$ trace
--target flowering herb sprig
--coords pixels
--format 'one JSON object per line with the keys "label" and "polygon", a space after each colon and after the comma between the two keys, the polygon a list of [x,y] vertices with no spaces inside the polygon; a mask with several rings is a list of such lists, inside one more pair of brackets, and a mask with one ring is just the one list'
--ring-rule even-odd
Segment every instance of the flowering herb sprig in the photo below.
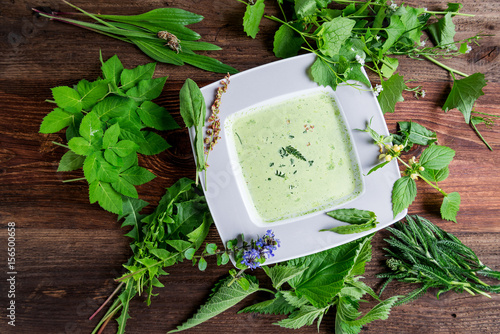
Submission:
{"label": "flowering herb sprig", "polygon": [[208,167],[207,161],[209,153],[213,150],[214,146],[216,145],[220,138],[221,125],[219,116],[222,94],[226,93],[230,82],[230,75],[228,72],[224,79],[220,81],[221,87],[218,87],[214,102],[211,107],[211,114],[208,119],[208,123],[206,132],[206,136],[204,140],[205,147],[204,150],[206,156],[205,161],[206,167]]}
{"label": "flowering herb sprig", "polygon": [[[368,173],[368,175],[390,163],[392,160],[397,159],[406,168],[402,173],[403,176],[395,182],[392,191],[392,200],[394,217],[410,205],[414,200],[417,193],[416,180],[419,178],[438,191],[444,196],[440,210],[441,216],[444,219],[456,222],[456,216],[459,210],[461,200],[458,192],[447,193],[438,186],[438,182],[444,181],[449,176],[449,170],[448,166],[451,162],[455,154],[454,150],[448,147],[435,144],[437,140],[436,134],[417,123],[413,122],[399,122],[400,134],[385,136],[379,134],[371,128],[371,124],[368,124],[365,130],[360,130],[370,134],[375,143],[379,148],[379,159],[381,163],[372,168]],[[419,160],[415,157],[410,158],[408,162],[404,161],[401,156],[402,153],[411,149],[415,143],[416,145],[429,145],[422,153]]]}
{"label": "flowering herb sprig", "polygon": [[[302,49],[316,54],[317,58],[308,71],[314,81],[323,86],[331,86],[334,91],[339,84],[355,85],[351,80],[366,84],[374,92],[384,113],[394,112],[397,102],[403,101],[402,91],[414,91],[417,98],[425,97],[425,91],[420,88],[409,88],[404,77],[396,72],[400,61],[394,56],[404,56],[417,60],[428,60],[449,72],[453,79],[453,87],[442,108],[445,112],[457,108],[464,116],[465,122],[471,126],[487,147],[491,149],[476,127],[478,123],[491,123],[491,117],[500,117],[474,111],[474,104],[479,97],[484,94],[482,90],[487,84],[483,73],[469,75],[445,65],[442,60],[457,56],[462,56],[472,51],[472,46],[482,38],[490,35],[478,34],[455,42],[455,25],[452,20],[454,16],[470,17],[475,15],[460,13],[462,3],[449,3],[444,11],[429,11],[426,7],[418,8],[383,0],[370,0],[362,1],[340,0],[334,1],[335,9],[327,8],[332,1],[304,0],[299,2],[290,2],[276,1],[282,13],[282,19],[272,15],[265,17],[281,24],[274,37],[273,50],[277,57],[284,58],[295,56]],[[264,1],[248,2],[243,20],[243,28],[254,39],[264,12]],[[374,71],[381,83],[372,88],[361,67]],[[339,5],[346,6],[339,9]]]}

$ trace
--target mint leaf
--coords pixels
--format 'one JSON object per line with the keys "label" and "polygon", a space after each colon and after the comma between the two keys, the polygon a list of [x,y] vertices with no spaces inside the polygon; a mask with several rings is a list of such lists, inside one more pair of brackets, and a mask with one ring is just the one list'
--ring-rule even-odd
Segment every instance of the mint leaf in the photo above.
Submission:
{"label": "mint leaf", "polygon": [[246,32],[249,37],[255,38],[259,30],[259,26],[264,13],[265,5],[263,0],[257,0],[253,5],[249,3],[246,8],[245,13],[243,19],[243,28],[244,32]]}
{"label": "mint leaf", "polygon": [[464,116],[466,123],[470,123],[472,109],[477,99],[485,93],[482,90],[487,84],[483,73],[475,73],[467,77],[459,80],[454,80],[452,89],[442,108],[445,112],[456,107]]}
{"label": "mint leaf", "polygon": [[420,157],[419,163],[425,168],[432,169],[438,169],[436,170],[442,169],[448,166],[453,159],[455,152],[454,150],[450,148],[445,146],[431,145],[423,151]]}
{"label": "mint leaf", "polygon": [[45,116],[41,124],[40,129],[40,133],[53,133],[57,132],[71,124],[75,117],[75,115],[67,112],[59,108],[55,108],[55,109]]}
{"label": "mint leaf", "polygon": [[121,173],[120,172],[120,176],[130,183],[137,186],[148,182],[155,178],[155,175],[148,170],[142,167],[138,166],[134,166]]}
{"label": "mint leaf", "polygon": [[105,149],[117,143],[120,133],[120,128],[118,122],[107,129],[103,137],[103,148]]}
{"label": "mint leaf", "polygon": [[161,93],[165,84],[167,77],[159,77],[161,78],[149,79],[139,81],[137,85],[127,90],[126,95],[138,101],[142,101],[151,100],[157,98]]}
{"label": "mint leaf", "polygon": [[415,181],[408,176],[403,176],[395,182],[393,187],[392,194],[393,212],[394,218],[399,213],[408,207],[414,200],[417,194],[417,190]]}
{"label": "mint leaf", "polygon": [[340,221],[345,222],[352,224],[362,224],[372,220],[376,219],[375,213],[367,210],[361,210],[353,208],[349,209],[339,209],[328,212],[327,213],[329,216]]}
{"label": "mint leaf", "polygon": [[384,114],[389,112],[392,113],[395,111],[395,106],[397,102],[405,101],[401,94],[406,87],[403,76],[401,76],[398,73],[394,74],[387,80],[382,81],[383,90],[378,97],[378,101]]}
{"label": "mint leaf", "polygon": [[68,143],[68,145],[73,152],[79,155],[87,156],[88,155],[93,151],[94,151],[94,147],[92,146],[90,142],[81,137],[73,137]]}
{"label": "mint leaf", "polygon": [[[286,58],[291,57],[297,55],[304,41],[300,35],[287,25],[283,24],[276,32],[274,38],[273,47],[273,51],[276,57],[282,58]],[[297,28],[300,24],[293,24],[291,25]]]}
{"label": "mint leaf", "polygon": [[446,220],[452,221],[456,223],[456,216],[459,210],[461,199],[460,194],[457,192],[453,192],[448,194],[444,197],[440,210],[441,216],[441,217]]}
{"label": "mint leaf", "polygon": [[159,130],[170,130],[179,128],[179,126],[165,108],[161,107],[158,105],[150,101],[144,101],[141,105],[137,110],[137,112],[142,122],[147,126]]}
{"label": "mint leaf", "polygon": [[58,172],[67,171],[72,171],[78,169],[82,167],[85,160],[85,156],[80,155],[76,154],[72,151],[67,151],[62,157],[57,170]]}
{"label": "mint leaf", "polygon": [[93,82],[89,82],[84,79],[79,81],[77,85],[77,90],[81,97],[82,109],[88,109],[93,106],[109,92],[108,80],[98,80]]}
{"label": "mint leaf", "polygon": [[[382,47],[382,48],[381,52],[384,53],[388,51],[397,41],[403,34],[406,30],[404,25],[400,17],[396,15],[392,15],[390,18],[390,24],[385,30],[388,36]],[[385,91],[385,86],[384,89]]]}
{"label": "mint leaf", "polygon": [[125,91],[131,88],[136,85],[139,81],[143,80],[152,79],[155,69],[157,63],[149,63],[144,65],[140,65],[133,69],[123,69],[120,75],[121,89],[125,90]]}
{"label": "mint leaf", "polygon": [[138,194],[137,191],[133,185],[127,181],[122,177],[118,177],[118,178],[115,182],[111,183],[112,188],[123,195],[133,198],[138,198]]}
{"label": "mint leaf", "polygon": [[144,141],[138,143],[139,147],[138,152],[145,155],[154,155],[158,154],[171,147],[161,136],[153,132],[145,131],[141,131],[141,133],[144,133]]}
{"label": "mint leaf", "polygon": [[110,212],[117,214],[121,214],[122,210],[122,198],[120,194],[113,189],[109,183],[103,182],[97,180],[89,184],[89,198],[91,203],[95,203],[97,201],[101,207]]}
{"label": "mint leaf", "polygon": [[207,302],[203,305],[200,308],[193,317],[185,322],[174,330],[167,332],[171,333],[177,332],[191,328],[202,323],[223,312],[238,303],[245,298],[258,290],[258,283],[254,277],[249,275],[243,274],[243,277],[247,279],[249,283],[249,287],[246,291],[238,284],[235,282],[230,286],[226,286],[231,279],[231,277],[221,280],[216,289]]}
{"label": "mint leaf", "polygon": [[454,43],[455,30],[455,26],[452,20],[452,13],[448,12],[447,14],[436,22],[427,26],[427,28],[437,46],[439,46],[443,48],[447,48],[455,51],[457,47]]}
{"label": "mint leaf", "polygon": [[120,78],[120,76],[124,68],[122,64],[117,55],[115,55],[110,58],[104,63],[102,64],[101,69],[103,73],[105,79],[108,79],[115,87],[119,84]]}
{"label": "mint leaf", "polygon": [[352,29],[357,21],[342,17],[337,17],[332,20],[323,24],[320,29],[317,35],[320,38],[318,42],[319,46],[319,50],[324,54],[331,57],[336,56],[339,52],[342,46],[351,35]]}
{"label": "mint leaf", "polygon": [[64,86],[60,86],[51,89],[53,97],[58,106],[63,109],[69,112],[74,113],[80,112],[82,109],[82,105],[81,98],[78,92],[70,87]]}

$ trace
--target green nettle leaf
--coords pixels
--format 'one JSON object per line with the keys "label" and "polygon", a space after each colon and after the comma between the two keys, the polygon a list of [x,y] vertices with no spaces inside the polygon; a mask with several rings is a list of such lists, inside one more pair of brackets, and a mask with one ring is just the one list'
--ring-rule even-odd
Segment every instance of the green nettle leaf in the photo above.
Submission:
{"label": "green nettle leaf", "polygon": [[441,217],[446,220],[452,221],[456,223],[456,216],[459,210],[461,199],[460,194],[457,192],[453,192],[448,194],[444,197],[440,210],[441,216]]}
{"label": "green nettle leaf", "polygon": [[275,265],[271,267],[267,266],[262,267],[265,272],[270,278],[275,289],[279,289],[282,285],[298,275],[303,273],[307,268],[301,267],[297,267],[290,265]]}
{"label": "green nettle leaf", "polygon": [[123,195],[133,198],[138,198],[138,194],[137,191],[133,185],[127,181],[122,177],[118,177],[118,178],[115,182],[111,183],[112,188]]}
{"label": "green nettle leaf", "polygon": [[[429,145],[437,141],[437,137],[436,133],[429,130],[423,126],[415,122],[398,122],[399,128],[401,133],[409,134],[408,135],[409,144],[408,142],[407,145],[410,149],[413,144],[422,145]],[[403,142],[398,144],[404,144]]]}
{"label": "green nettle leaf", "polygon": [[289,317],[278,322],[275,324],[281,327],[293,329],[297,329],[304,326],[308,325],[312,325],[316,319],[320,319],[326,312],[328,308],[317,308],[313,306],[308,305],[304,305],[298,310],[289,315]]}
{"label": "green nettle leaf", "polygon": [[96,105],[91,111],[96,113],[102,121],[106,121],[111,118],[123,116],[128,110],[133,110],[137,107],[137,103],[133,99],[117,96],[108,96]]}
{"label": "green nettle leaf", "polygon": [[457,47],[454,43],[455,30],[455,26],[452,20],[452,13],[448,12],[447,14],[436,22],[427,26],[428,30],[433,38],[437,46],[439,46],[453,50],[456,50]]}
{"label": "green nettle leaf", "polygon": [[[276,32],[274,38],[273,47],[273,51],[276,57],[285,58],[296,56],[301,47],[304,42],[303,38],[296,32],[288,26],[283,24]],[[299,26],[299,24],[295,24],[292,26]]]}
{"label": "green nettle leaf", "polygon": [[417,190],[415,181],[408,176],[403,176],[395,182],[393,187],[392,194],[393,212],[394,218],[399,213],[408,207],[414,200],[417,194]]}
{"label": "green nettle leaf", "polygon": [[122,64],[117,55],[114,55],[101,65],[101,69],[103,73],[105,79],[108,79],[114,86],[118,85],[120,80],[120,76],[124,68]]}
{"label": "green nettle leaf", "polygon": [[258,283],[254,277],[249,275],[244,274],[243,277],[247,279],[249,283],[249,287],[246,291],[238,284],[234,282],[232,285],[228,286],[231,277],[223,279],[218,285],[214,292],[206,303],[200,307],[200,308],[193,317],[178,327],[174,330],[167,332],[171,333],[177,332],[191,328],[206,321],[232,307],[245,298],[258,290]]}
{"label": "green nettle leaf", "polygon": [[166,140],[159,135],[153,132],[145,131],[141,131],[144,135],[144,141],[138,143],[139,147],[138,152],[145,155],[154,155],[158,154],[171,147],[166,141]]}
{"label": "green nettle leaf", "polygon": [[93,82],[89,82],[84,79],[79,81],[77,85],[77,90],[81,97],[82,109],[89,109],[108,94],[109,92],[108,80],[98,80]]}
{"label": "green nettle leaf", "polygon": [[[382,47],[382,52],[384,53],[388,51],[397,41],[403,34],[406,30],[404,25],[400,17],[396,15],[392,15],[390,18],[390,24],[385,30],[388,36]],[[385,91],[385,86],[384,89]]]}
{"label": "green nettle leaf", "polygon": [[127,90],[126,95],[139,101],[143,101],[150,100],[157,98],[161,93],[167,79],[167,77],[160,77],[162,78],[148,79],[139,81],[137,85]]}
{"label": "green nettle leaf", "polygon": [[335,219],[352,224],[362,224],[372,220],[376,219],[375,213],[370,211],[352,208],[350,209],[339,209],[327,212],[328,215]]}
{"label": "green nettle leaf", "polygon": [[155,178],[155,175],[145,168],[138,166],[134,166],[121,173],[120,172],[120,176],[130,183],[136,186],[141,185],[150,181]]}
{"label": "green nettle leaf", "polygon": [[319,44],[319,48],[322,53],[326,55],[331,57],[336,56],[339,52],[342,46],[351,35],[352,29],[357,21],[342,17],[337,17],[329,22],[323,24],[318,33],[319,38],[320,36]]}
{"label": "green nettle leaf", "polygon": [[67,86],[60,86],[51,89],[52,91],[53,97],[58,106],[63,109],[69,112],[74,113],[80,112],[82,110],[82,106],[81,97],[77,91]]}
{"label": "green nettle leaf", "polygon": [[144,101],[141,105],[137,110],[138,114],[145,125],[152,128],[159,130],[170,130],[179,128],[179,126],[165,108],[161,107],[154,103],[150,101]]}
{"label": "green nettle leaf", "polygon": [[81,122],[79,132],[82,137],[88,141],[91,145],[95,145],[103,136],[102,124],[97,114],[93,111],[85,115]]}
{"label": "green nettle leaf", "polygon": [[289,314],[296,310],[296,307],[290,305],[287,301],[283,296],[282,293],[277,293],[274,299],[267,300],[247,307],[237,312],[239,313],[250,313],[271,314]]}
{"label": "green nettle leaf", "polygon": [[121,86],[120,88],[126,91],[136,85],[139,81],[144,80],[152,79],[155,69],[157,63],[149,63],[144,65],[140,65],[133,69],[124,69],[121,73],[120,78]]}
{"label": "green nettle leaf", "polygon": [[85,160],[85,156],[76,154],[72,151],[67,151],[62,157],[57,170],[58,172],[67,171],[72,171],[78,169],[82,167]]}
{"label": "green nettle leaf", "polygon": [[243,19],[243,26],[244,32],[246,32],[249,37],[255,38],[259,30],[259,26],[264,13],[265,5],[263,0],[257,0],[253,5],[249,4],[247,5]]}
{"label": "green nettle leaf", "polygon": [[452,89],[442,108],[446,112],[451,109],[457,108],[464,116],[466,123],[470,123],[471,117],[471,112],[475,102],[480,96],[485,94],[482,90],[486,85],[487,79],[486,81],[483,73],[475,73],[467,77],[459,80],[454,80]]}
{"label": "green nettle leaf", "polygon": [[97,180],[89,184],[89,198],[91,203],[98,202],[100,206],[106,210],[116,214],[121,214],[123,205],[122,200],[122,196],[118,192],[113,189],[109,183]]}
{"label": "green nettle leaf", "polygon": [[68,113],[63,110],[59,108],[55,108],[54,110],[45,116],[41,124],[40,129],[40,133],[53,133],[57,132],[71,124],[75,117],[75,114]]}
{"label": "green nettle leaf", "polygon": [[449,175],[449,171],[450,173],[448,166],[440,170],[426,169],[425,170],[420,172],[421,175],[428,180],[435,182],[439,182],[444,181]]}
{"label": "green nettle leaf", "polygon": [[405,101],[402,95],[403,91],[406,87],[403,76],[401,76],[397,73],[392,75],[389,79],[382,82],[383,91],[379,94],[378,98],[382,111],[384,114],[388,112],[393,113],[395,110],[395,106],[397,102]]}
{"label": "green nettle leaf", "polygon": [[75,153],[81,155],[86,156],[90,154],[90,153],[94,151],[94,147],[92,146],[90,142],[81,137],[73,137],[68,143],[69,148]]}
{"label": "green nettle leaf", "polygon": [[120,128],[118,122],[107,129],[103,137],[103,148],[105,149],[112,145],[116,144],[118,141],[119,136],[120,132]]}
{"label": "green nettle leaf", "polygon": [[420,157],[419,163],[425,168],[438,170],[447,167],[453,159],[455,152],[454,150],[450,148],[445,146],[431,145],[423,151]]}
{"label": "green nettle leaf", "polygon": [[384,320],[388,318],[390,313],[391,309],[400,297],[401,296],[393,296],[383,301],[375,306],[367,313],[363,317],[359,319],[353,320],[347,320],[346,323],[351,326],[363,326],[375,320]]}

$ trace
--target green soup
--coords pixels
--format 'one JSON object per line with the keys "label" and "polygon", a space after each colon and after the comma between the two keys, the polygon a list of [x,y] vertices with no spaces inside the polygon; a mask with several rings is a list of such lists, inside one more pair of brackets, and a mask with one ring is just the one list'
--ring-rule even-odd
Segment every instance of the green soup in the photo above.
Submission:
{"label": "green soup", "polygon": [[360,193],[361,187],[359,168],[351,156],[352,146],[348,133],[333,96],[323,91],[283,101],[283,102],[239,113],[231,121],[231,131],[244,182],[257,213],[264,222],[272,222],[287,218],[298,216],[348,201]]}

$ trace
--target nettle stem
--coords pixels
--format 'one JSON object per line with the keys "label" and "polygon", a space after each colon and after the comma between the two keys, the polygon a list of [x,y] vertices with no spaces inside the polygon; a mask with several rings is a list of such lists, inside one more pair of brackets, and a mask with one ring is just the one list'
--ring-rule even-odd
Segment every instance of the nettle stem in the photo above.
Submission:
{"label": "nettle stem", "polygon": [[423,57],[446,70],[453,74],[454,73],[455,73],[464,77],[468,77],[469,75],[454,69],[447,66],[435,59],[434,58],[427,55],[423,55]]}

